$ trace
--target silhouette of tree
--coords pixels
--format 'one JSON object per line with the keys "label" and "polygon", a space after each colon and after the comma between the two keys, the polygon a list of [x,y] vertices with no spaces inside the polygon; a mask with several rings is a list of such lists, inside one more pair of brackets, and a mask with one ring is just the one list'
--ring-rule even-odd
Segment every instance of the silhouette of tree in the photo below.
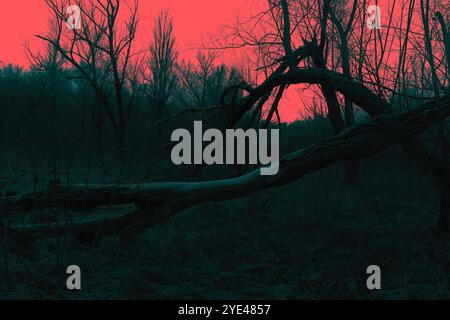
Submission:
{"label": "silhouette of tree", "polygon": [[[123,92],[127,89],[135,89],[130,84],[130,72],[135,54],[133,48],[138,20],[138,0],[131,3],[125,0],[94,0],[84,3],[76,2],[81,9],[81,29],[68,30],[66,24],[66,9],[69,5],[68,1],[46,0],[47,5],[52,13],[51,26],[52,30],[46,35],[37,35],[38,38],[48,43],[50,47],[58,53],[64,64],[75,70],[79,74],[67,76],[82,79],[88,82],[94,91],[96,98],[93,110],[93,118],[97,128],[98,143],[102,144],[102,128],[104,115],[108,119],[116,136],[119,157],[122,161],[125,157],[126,135],[126,126],[131,106],[126,103]],[[48,69],[40,54],[30,55],[36,66],[43,69]],[[122,7],[128,8],[128,17],[120,19],[118,17]]]}
{"label": "silhouette of tree", "polygon": [[147,63],[149,72],[148,85],[148,94],[151,106],[154,109],[156,121],[160,119],[162,115],[166,110],[169,100],[173,93],[176,81],[175,74],[175,67],[178,53],[175,47],[175,40],[173,26],[173,22],[168,9],[163,9],[155,19],[154,23],[153,38],[150,44],[150,56]]}

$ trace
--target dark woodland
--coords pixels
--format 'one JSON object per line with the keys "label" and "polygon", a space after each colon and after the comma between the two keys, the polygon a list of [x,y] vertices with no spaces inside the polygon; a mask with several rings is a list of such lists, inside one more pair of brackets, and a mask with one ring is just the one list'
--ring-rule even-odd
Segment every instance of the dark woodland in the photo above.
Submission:
{"label": "dark woodland", "polygon": [[[45,0],[51,16],[46,33],[34,36],[43,46],[24,45],[30,69],[0,63],[0,299],[450,299],[450,36],[450,2],[443,0],[391,0],[389,12],[382,12],[382,28],[367,30],[367,0],[267,0],[267,9],[209,34],[192,61],[182,60],[175,33],[176,23],[167,8],[158,14],[144,49],[135,41],[139,20],[139,0],[91,0],[78,3],[82,11],[82,28],[66,31],[67,0]],[[280,171],[274,176],[262,176],[258,165],[174,165],[171,161],[171,133],[178,128],[192,129],[194,121],[202,121],[204,128],[278,129],[280,133]],[[290,124],[281,121],[280,108],[287,91],[296,90],[299,98],[288,105],[299,110],[299,120]],[[65,268],[74,263],[83,269],[83,291],[67,291]],[[370,291],[366,288],[366,267],[378,264],[383,271],[383,290]],[[238,49],[246,53],[231,64],[219,59],[224,52]]]}

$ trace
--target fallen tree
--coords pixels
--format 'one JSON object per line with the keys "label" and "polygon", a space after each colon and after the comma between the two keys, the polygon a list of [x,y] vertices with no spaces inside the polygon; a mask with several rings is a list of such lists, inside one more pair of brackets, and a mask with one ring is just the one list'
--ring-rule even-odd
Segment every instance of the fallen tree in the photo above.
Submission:
{"label": "fallen tree", "polygon": [[[371,116],[373,117],[384,114],[389,114],[395,110],[390,104],[375,94],[365,86],[346,76],[337,72],[321,68],[292,68],[287,73],[274,74],[258,87],[235,109],[239,111],[240,116],[252,105],[275,87],[288,84],[297,84],[304,83],[313,84],[332,83],[335,90],[339,92],[356,104]],[[446,169],[447,163],[429,151],[427,145],[419,137],[402,142],[402,146],[408,154],[431,178],[440,192],[445,192],[450,178]]]}
{"label": "fallen tree", "polygon": [[[251,88],[246,85],[244,90],[249,94],[229,106],[215,106],[205,109],[203,116],[208,119],[213,119],[205,126],[222,128],[231,127],[237,123],[242,117],[256,105],[262,105],[267,101],[267,97],[276,87],[299,84],[316,84],[333,83],[333,89],[342,94],[349,99],[372,117],[392,113],[396,108],[374,93],[364,85],[340,73],[324,68],[305,68],[291,67],[287,72],[288,64],[284,61],[268,78],[255,88]],[[432,153],[426,143],[418,137],[401,143],[404,149],[408,154],[430,177],[440,192],[445,192],[447,182],[450,178],[446,172],[447,163]],[[293,53],[299,61],[311,55],[314,49],[314,44],[308,43]]]}
{"label": "fallen tree", "polygon": [[[45,232],[52,230],[66,231],[86,235],[108,234],[135,235],[153,225],[187,208],[204,202],[221,201],[242,197],[263,189],[285,185],[299,179],[304,176],[339,161],[359,158],[370,155],[394,144],[403,144],[414,139],[419,134],[442,119],[450,116],[450,94],[442,98],[427,102],[409,112],[398,114],[384,114],[376,117],[367,123],[347,129],[338,135],[284,156],[280,161],[279,174],[272,176],[262,176],[259,169],[235,178],[201,182],[164,182],[118,185],[65,185],[53,184],[46,190],[7,197],[0,201],[0,213],[6,218],[17,212],[58,207],[74,211],[115,205],[134,204],[137,209],[132,213],[113,216],[106,215],[100,218],[85,217],[74,222],[20,225],[22,226],[7,226],[11,231],[28,233]],[[448,216],[448,207],[443,206],[441,216]]]}
{"label": "fallen tree", "polygon": [[[348,70],[342,74],[328,69],[324,49],[330,40],[327,34],[328,16],[334,14],[331,0],[327,0],[317,9],[322,13],[318,19],[320,30],[313,30],[311,41],[303,40],[303,46],[294,49],[288,1],[280,1],[280,22],[275,25],[284,27],[278,31],[280,46],[274,41],[273,46],[280,54],[263,69],[272,70],[264,81],[255,87],[243,82],[225,89],[219,105],[206,108],[187,109],[161,120],[165,122],[189,112],[200,115],[206,126],[221,129],[233,127],[249,112],[253,112],[251,124],[276,92],[276,98],[272,104],[266,124],[270,123],[272,116],[278,112],[278,103],[287,86],[304,83],[325,87],[323,94],[329,107],[330,118],[341,113],[336,93],[342,94],[346,100],[357,105],[375,119],[370,123],[349,129],[332,138],[285,156],[280,162],[280,173],[273,177],[261,176],[257,170],[240,177],[225,180],[189,183],[152,183],[121,185],[67,185],[53,184],[46,190],[0,199],[0,213],[6,218],[17,212],[59,207],[72,211],[96,208],[103,206],[134,204],[137,208],[136,212],[119,216],[107,215],[103,218],[83,217],[80,221],[54,224],[27,224],[15,229],[31,232],[47,231],[51,229],[74,231],[90,234],[101,232],[106,233],[129,233],[144,229],[151,225],[188,207],[206,201],[219,201],[243,196],[261,189],[286,184],[307,174],[338,161],[363,157],[393,144],[401,144],[404,149],[430,176],[441,194],[441,211],[440,224],[444,230],[448,228],[450,185],[449,160],[431,151],[430,145],[419,138],[419,133],[429,126],[448,116],[448,96],[423,104],[415,110],[404,114],[394,114],[393,111],[402,109],[383,99],[382,95],[349,76]],[[58,38],[40,37],[66,58],[70,58],[74,48],[62,49]],[[300,63],[305,61],[305,66],[311,65],[307,60],[312,58],[315,68],[307,67],[299,68]],[[65,15],[52,5],[58,21]],[[78,64],[81,73],[88,81],[92,80]],[[84,34],[75,32],[75,40]],[[239,90],[247,94],[237,94]],[[331,20],[338,20],[333,15]]]}

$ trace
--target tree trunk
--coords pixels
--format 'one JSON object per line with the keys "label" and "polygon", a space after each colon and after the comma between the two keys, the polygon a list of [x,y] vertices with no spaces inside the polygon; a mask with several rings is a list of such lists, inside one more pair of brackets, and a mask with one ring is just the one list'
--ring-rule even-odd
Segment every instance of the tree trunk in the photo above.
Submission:
{"label": "tree trunk", "polygon": [[[331,82],[324,81],[321,85],[321,91],[326,101],[329,119],[335,133],[338,134],[345,129],[346,125],[342,116],[340,106],[336,95],[336,91]],[[344,182],[347,184],[353,185],[357,183],[359,175],[359,170],[360,168],[358,160],[352,160],[350,161],[346,161],[344,165]],[[345,119],[348,127],[354,123],[353,108],[352,101],[347,98],[345,100]],[[316,46],[313,56],[313,61],[316,67],[323,68],[324,66],[324,60],[323,53],[321,53],[318,46]]]}
{"label": "tree trunk", "polygon": [[103,135],[103,120],[102,116],[99,116],[94,124],[95,125],[96,139],[97,156],[100,157],[104,156],[103,155],[103,146],[104,142]]}
{"label": "tree trunk", "polygon": [[125,161],[127,157],[126,150],[126,131],[125,124],[123,123],[121,123],[118,128],[117,136],[118,152],[119,159],[122,163],[123,162]]}
{"label": "tree trunk", "polygon": [[105,107],[102,101],[102,98],[97,92],[93,107],[92,115],[95,132],[96,138],[96,145],[97,155],[100,159],[103,155],[104,151],[104,135],[103,137],[104,129],[104,109]]}
{"label": "tree trunk", "polygon": [[447,177],[447,181],[441,191],[440,208],[440,214],[438,222],[438,232],[441,237],[446,237],[449,235],[450,227],[449,229],[450,207],[450,178],[448,175]]}

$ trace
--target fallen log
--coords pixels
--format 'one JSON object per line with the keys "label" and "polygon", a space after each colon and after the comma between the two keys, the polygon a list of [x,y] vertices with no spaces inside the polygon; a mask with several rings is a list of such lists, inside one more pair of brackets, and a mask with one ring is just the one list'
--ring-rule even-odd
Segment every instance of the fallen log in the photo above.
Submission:
{"label": "fallen log", "polygon": [[112,205],[135,204],[138,209],[133,213],[114,217],[106,215],[102,218],[82,220],[74,224],[73,222],[53,224],[20,226],[15,229],[30,232],[46,232],[51,229],[89,234],[126,234],[139,232],[187,208],[204,202],[228,200],[241,197],[263,189],[285,185],[313,172],[339,161],[359,158],[370,155],[394,144],[401,144],[412,139],[435,123],[450,115],[450,95],[443,98],[428,102],[409,112],[398,114],[387,114],[376,117],[370,122],[347,129],[338,135],[284,156],[280,161],[279,174],[272,176],[264,176],[260,174],[260,169],[252,171],[242,176],[230,179],[199,182],[164,182],[118,185],[73,185],[69,186],[53,185],[47,190],[25,194],[0,200],[0,211],[5,217],[17,211],[25,211],[55,207],[76,210]]}
{"label": "fallen log", "polygon": [[[256,103],[275,88],[284,85],[292,85],[304,83],[311,84],[315,84],[332,83],[335,90],[339,92],[352,101],[372,117],[391,113],[396,109],[387,102],[372,92],[370,89],[354,80],[340,73],[323,68],[291,68],[288,72],[284,72],[288,65],[284,63],[270,76],[265,81],[255,88],[251,90],[250,94],[242,98],[233,106],[229,108],[211,108],[217,112],[209,117],[217,120],[211,124],[213,127],[219,123],[233,125],[242,118],[244,114],[250,110]],[[448,165],[445,161],[434,154],[426,144],[418,137],[406,141],[401,145],[408,154],[422,169],[425,173],[429,174],[438,190],[442,192],[446,190],[447,179],[450,179],[445,170]],[[311,44],[307,44],[296,51],[301,60],[311,55]],[[434,99],[427,103],[435,103]]]}

